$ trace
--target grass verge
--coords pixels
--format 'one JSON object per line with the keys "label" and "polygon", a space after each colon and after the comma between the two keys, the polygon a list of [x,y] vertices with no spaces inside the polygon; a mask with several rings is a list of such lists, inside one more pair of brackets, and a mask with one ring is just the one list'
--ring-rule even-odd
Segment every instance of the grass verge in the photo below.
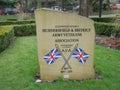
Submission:
{"label": "grass verge", "polygon": [[96,80],[87,80],[78,82],[76,81],[68,81],[58,80],[57,82],[53,83],[44,82],[40,83],[35,83],[34,77],[35,73],[39,72],[39,67],[37,59],[37,44],[36,46],[37,41],[35,36],[30,36],[32,37],[18,37],[12,45],[6,50],[0,54],[0,90],[119,90],[120,86],[119,87],[120,80],[119,75],[120,77],[120,59],[119,54],[120,56],[120,51],[109,49],[106,48],[101,46],[96,46],[95,49],[95,67],[96,71],[102,75],[102,79]]}
{"label": "grass verge", "polygon": [[0,17],[0,21],[5,21],[9,19],[17,19],[17,15],[3,15],[1,16]]}

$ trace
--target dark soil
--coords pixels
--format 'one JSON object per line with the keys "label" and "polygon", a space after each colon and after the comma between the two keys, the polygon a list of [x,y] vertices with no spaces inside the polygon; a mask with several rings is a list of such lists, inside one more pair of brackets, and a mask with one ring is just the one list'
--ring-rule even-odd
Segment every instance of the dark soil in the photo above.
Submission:
{"label": "dark soil", "polygon": [[111,38],[107,36],[96,36],[95,43],[96,41],[96,44],[108,47],[109,48],[120,50],[120,37],[119,39],[117,38]]}

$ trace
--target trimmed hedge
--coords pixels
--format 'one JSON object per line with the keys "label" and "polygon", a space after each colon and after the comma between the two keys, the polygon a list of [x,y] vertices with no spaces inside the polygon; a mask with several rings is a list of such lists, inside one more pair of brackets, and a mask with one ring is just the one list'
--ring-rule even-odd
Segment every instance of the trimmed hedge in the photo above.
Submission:
{"label": "trimmed hedge", "polygon": [[109,23],[95,22],[94,24],[97,36],[98,35],[105,35],[110,36],[113,31],[115,30],[115,26],[113,24]]}
{"label": "trimmed hedge", "polygon": [[[36,25],[34,24],[26,24],[24,25],[16,25],[14,26],[14,30],[15,36],[25,36],[36,35]],[[115,30],[115,26],[114,25],[110,23],[96,22],[94,24],[97,36],[98,35],[105,35],[110,36],[113,31]]]}
{"label": "trimmed hedge", "polygon": [[36,28],[35,24],[26,24],[24,25],[16,25],[14,26],[14,30],[15,36],[27,36],[36,35]]}
{"label": "trimmed hedge", "polygon": [[[26,24],[24,25],[14,25],[13,29],[14,29],[15,36],[25,36],[36,35],[36,25],[34,24]],[[96,22],[94,24],[96,32],[96,34],[101,35],[105,35],[110,36],[113,31],[114,31],[115,27],[114,25],[110,23]]]}
{"label": "trimmed hedge", "polygon": [[21,24],[31,24],[36,22],[33,20],[25,20],[23,21],[2,21],[0,22],[0,26],[6,25],[10,25]]}
{"label": "trimmed hedge", "polygon": [[96,18],[90,18],[96,22],[103,22],[110,23],[114,22],[115,18],[116,17],[103,17],[99,18],[95,17]]}
{"label": "trimmed hedge", "polygon": [[7,21],[17,21],[17,19],[13,18],[9,18],[11,19],[7,19]]}
{"label": "trimmed hedge", "polygon": [[14,36],[14,33],[13,26],[0,26],[0,54],[3,50],[7,49],[6,48],[10,43]]}
{"label": "trimmed hedge", "polygon": [[[36,25],[34,24],[26,24],[24,25],[17,25],[11,26],[13,25],[9,26],[0,26],[0,52],[1,52],[9,45],[11,40],[14,36],[14,35],[17,36],[27,36],[36,35]],[[110,23],[96,22],[94,24],[97,36],[98,35],[105,35],[110,36],[113,31],[115,30],[115,26],[114,25]]]}

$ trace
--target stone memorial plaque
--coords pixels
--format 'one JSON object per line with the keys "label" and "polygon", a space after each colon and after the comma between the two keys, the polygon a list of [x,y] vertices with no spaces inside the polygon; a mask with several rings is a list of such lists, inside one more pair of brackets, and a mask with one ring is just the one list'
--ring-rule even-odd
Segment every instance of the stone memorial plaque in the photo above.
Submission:
{"label": "stone memorial plaque", "polygon": [[94,40],[95,36],[94,23],[93,21],[87,18],[81,16],[63,12],[54,11],[45,9],[40,9],[42,10],[37,10],[35,11],[35,15],[37,30],[38,50],[38,56],[40,67],[40,76],[42,80],[55,80],[59,77],[61,77],[65,79],[73,80],[77,80],[93,78],[95,77],[95,74],[93,66],[94,56],[93,57],[94,45]]}

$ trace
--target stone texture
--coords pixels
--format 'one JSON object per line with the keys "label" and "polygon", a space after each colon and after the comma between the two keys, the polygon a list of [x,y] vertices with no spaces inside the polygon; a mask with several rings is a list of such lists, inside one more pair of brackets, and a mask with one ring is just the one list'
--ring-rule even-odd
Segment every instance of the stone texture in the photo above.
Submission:
{"label": "stone texture", "polygon": [[[93,21],[89,19],[78,15],[62,12],[55,11],[44,9],[40,9],[42,10],[36,10],[35,13],[36,25],[37,31],[38,49],[38,56],[40,67],[40,74],[41,80],[45,80],[49,81],[51,80],[55,80],[59,77],[61,77],[65,79],[74,80],[80,80],[84,79],[95,78],[95,74],[93,66],[94,64],[94,42],[95,36],[94,23]],[[55,62],[51,64],[47,64],[45,60],[46,55],[49,54],[50,50],[58,50],[60,57],[57,59],[55,59]],[[76,59],[74,55],[75,53],[76,48],[77,49],[79,48],[89,55],[89,56],[84,63],[79,62],[79,57],[77,58]],[[53,60],[50,58],[54,58],[55,55],[52,56],[48,59]],[[79,53],[80,58],[82,58]]]}

